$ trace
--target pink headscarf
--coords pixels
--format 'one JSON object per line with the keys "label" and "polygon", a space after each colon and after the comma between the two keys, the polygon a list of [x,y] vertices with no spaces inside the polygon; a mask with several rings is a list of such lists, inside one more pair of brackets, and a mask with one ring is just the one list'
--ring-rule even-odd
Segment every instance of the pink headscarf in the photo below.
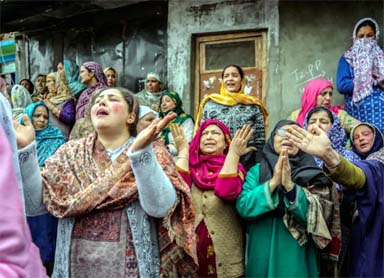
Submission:
{"label": "pink headscarf", "polygon": [[[204,190],[209,190],[214,189],[215,182],[224,164],[228,148],[224,151],[225,153],[221,155],[203,155],[200,151],[200,140],[202,133],[205,129],[207,127],[212,124],[216,125],[223,131],[225,138],[226,142],[229,146],[231,142],[231,137],[230,132],[228,128],[225,124],[218,120],[213,119],[209,119],[201,123],[195,135],[190,144],[190,152],[189,157],[190,171],[192,179],[196,186]],[[245,177],[246,171],[244,167],[238,162],[238,170],[242,172]]]}
{"label": "pink headscarf", "polygon": [[31,234],[27,224],[22,205],[20,192],[19,191],[14,168],[13,167],[11,147],[8,142],[7,137],[2,127],[0,125],[0,163],[2,166],[2,170],[0,173],[0,209],[1,213],[0,222],[0,277],[47,277],[45,269],[42,264],[40,257],[38,248],[32,243]]}
{"label": "pink headscarf", "polygon": [[[329,87],[333,88],[333,84],[329,81],[325,79],[320,78],[309,81],[304,89],[301,99],[301,109],[296,120],[297,123],[303,128],[305,118],[308,112],[313,108],[317,106],[317,98],[323,90]],[[339,110],[343,109],[342,104],[337,106],[332,106],[326,107],[337,115]]]}

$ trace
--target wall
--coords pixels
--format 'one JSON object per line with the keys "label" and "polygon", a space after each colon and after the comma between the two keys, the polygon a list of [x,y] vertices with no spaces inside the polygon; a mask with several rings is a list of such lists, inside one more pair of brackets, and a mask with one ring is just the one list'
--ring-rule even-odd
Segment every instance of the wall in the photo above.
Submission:
{"label": "wall", "polygon": [[[299,108],[302,90],[308,81],[317,77],[324,77],[332,81],[336,80],[336,72],[339,58],[351,45],[352,33],[355,23],[361,18],[370,16],[376,19],[381,27],[383,24],[383,1],[306,1],[281,1],[279,5],[280,23],[280,60],[278,72],[281,75],[283,104],[281,111],[280,116],[287,117],[292,110]],[[334,104],[343,104],[343,98],[334,87]]]}
{"label": "wall", "polygon": [[170,88],[180,93],[182,96],[186,110],[190,112],[193,101],[193,83],[192,74],[194,62],[190,59],[193,52],[191,38],[193,34],[238,30],[257,29],[268,29],[268,40],[267,44],[268,52],[268,68],[267,101],[268,107],[272,115],[277,110],[268,104],[268,103],[278,95],[279,87],[279,76],[272,74],[278,63],[278,33],[278,8],[277,1],[269,0],[240,0],[236,1],[214,0],[205,1],[195,0],[169,0],[168,5],[168,82]]}

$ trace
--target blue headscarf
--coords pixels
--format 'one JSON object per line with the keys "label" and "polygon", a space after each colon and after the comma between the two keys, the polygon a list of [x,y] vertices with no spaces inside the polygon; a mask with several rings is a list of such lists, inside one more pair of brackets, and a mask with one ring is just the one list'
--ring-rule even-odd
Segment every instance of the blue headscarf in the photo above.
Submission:
{"label": "blue headscarf", "polygon": [[75,63],[69,60],[65,59],[64,60],[64,68],[66,79],[68,83],[68,85],[72,93],[77,98],[80,94],[87,86],[79,81],[79,66]]}
{"label": "blue headscarf", "polygon": [[[380,130],[374,125],[373,124],[365,123],[360,123],[353,128],[351,132],[352,148],[353,151],[362,159],[366,159],[369,155],[374,153],[381,149],[383,147],[384,143],[384,137]],[[368,152],[364,153],[359,152],[356,148],[354,144],[354,133],[357,127],[361,126],[362,125],[368,126],[373,132],[374,134],[374,142],[371,148]]]}
{"label": "blue headscarf", "polygon": [[[309,116],[314,109],[321,111],[322,110],[330,113],[333,119],[333,123],[331,127],[328,131],[327,134],[331,142],[332,147],[336,152],[344,157],[349,161],[354,162],[360,160],[359,156],[347,149],[346,150],[347,136],[344,129],[341,124],[339,119],[336,114],[325,107],[315,107],[309,111],[306,116],[304,122],[304,128],[307,129],[308,125]],[[323,162],[319,158],[315,157],[314,157],[317,165],[322,168]]]}
{"label": "blue headscarf", "polygon": [[[45,160],[51,156],[60,146],[66,142],[66,138],[62,133],[59,128],[51,126],[48,117],[48,122],[45,128],[39,130],[35,130],[36,143],[37,147],[37,153],[39,166],[43,166],[45,164]],[[27,114],[32,123],[33,120],[33,114],[36,108],[40,106],[44,106],[48,110],[47,106],[42,102],[35,102],[37,103],[32,103],[27,106],[24,111],[24,114]]]}

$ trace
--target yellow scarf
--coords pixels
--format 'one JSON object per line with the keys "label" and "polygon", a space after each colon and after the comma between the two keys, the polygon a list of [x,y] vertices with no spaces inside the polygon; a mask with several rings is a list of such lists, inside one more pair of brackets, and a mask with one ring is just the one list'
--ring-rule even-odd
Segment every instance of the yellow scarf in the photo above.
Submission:
{"label": "yellow scarf", "polygon": [[268,113],[265,106],[257,97],[245,94],[244,92],[245,84],[245,78],[242,82],[240,91],[237,93],[232,93],[227,91],[224,86],[224,83],[222,82],[220,90],[220,94],[215,93],[208,95],[204,97],[200,104],[195,123],[194,134],[196,132],[200,124],[201,119],[205,104],[210,100],[212,100],[217,103],[230,106],[234,106],[238,104],[253,105],[258,105],[262,111],[264,116],[265,132],[266,134],[267,132]]}

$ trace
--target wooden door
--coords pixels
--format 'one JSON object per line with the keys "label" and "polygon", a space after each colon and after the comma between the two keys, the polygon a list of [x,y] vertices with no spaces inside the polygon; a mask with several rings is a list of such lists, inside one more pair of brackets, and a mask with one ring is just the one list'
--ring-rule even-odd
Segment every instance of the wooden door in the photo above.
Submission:
{"label": "wooden door", "polygon": [[215,35],[199,35],[194,38],[195,47],[194,96],[194,101],[193,114],[197,113],[199,105],[201,99],[208,94],[215,93],[219,93],[222,79],[221,74],[224,67],[229,64],[236,64],[242,67],[244,71],[247,84],[245,90],[246,93],[258,97],[264,104],[266,97],[266,75],[267,71],[266,62],[266,31],[248,31],[245,32]]}

